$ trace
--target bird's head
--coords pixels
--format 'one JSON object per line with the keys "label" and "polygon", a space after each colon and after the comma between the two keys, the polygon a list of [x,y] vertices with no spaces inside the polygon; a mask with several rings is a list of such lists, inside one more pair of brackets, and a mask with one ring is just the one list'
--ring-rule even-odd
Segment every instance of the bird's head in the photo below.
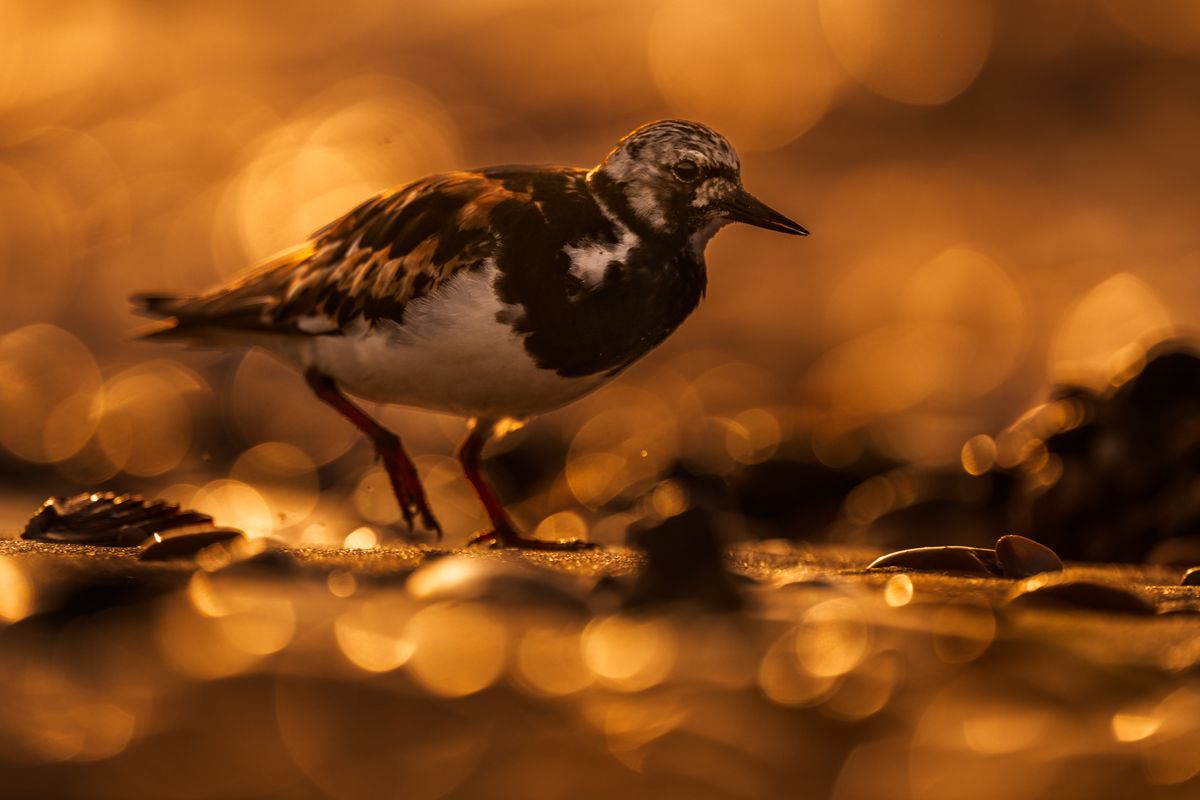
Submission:
{"label": "bird's head", "polygon": [[686,235],[702,250],[708,239],[727,223],[740,222],[794,235],[807,235],[806,229],[757,200],[741,184],[739,157],[727,139],[705,125],[688,121],[668,120],[645,124],[623,137],[601,163],[587,175],[593,189],[613,212],[636,227],[653,233]]}

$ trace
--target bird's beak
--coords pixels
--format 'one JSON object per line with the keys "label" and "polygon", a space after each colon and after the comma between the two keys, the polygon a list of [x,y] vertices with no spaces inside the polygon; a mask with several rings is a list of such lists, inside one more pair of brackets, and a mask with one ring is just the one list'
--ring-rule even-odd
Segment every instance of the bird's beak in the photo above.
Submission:
{"label": "bird's beak", "polygon": [[723,203],[726,214],[731,220],[779,232],[797,235],[808,235],[808,231],[802,226],[769,207],[751,195],[743,188],[739,187],[733,195]]}

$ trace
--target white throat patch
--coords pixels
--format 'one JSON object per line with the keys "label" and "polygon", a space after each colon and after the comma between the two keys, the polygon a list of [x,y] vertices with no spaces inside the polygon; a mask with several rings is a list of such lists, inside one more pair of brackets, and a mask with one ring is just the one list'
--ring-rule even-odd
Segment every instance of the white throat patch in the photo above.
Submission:
{"label": "white throat patch", "polygon": [[563,250],[571,260],[570,273],[581,280],[589,288],[594,288],[603,282],[610,263],[614,261],[623,262],[630,250],[640,242],[638,236],[624,226],[619,226],[620,237],[616,243],[605,243],[585,242],[578,246],[566,245]]}

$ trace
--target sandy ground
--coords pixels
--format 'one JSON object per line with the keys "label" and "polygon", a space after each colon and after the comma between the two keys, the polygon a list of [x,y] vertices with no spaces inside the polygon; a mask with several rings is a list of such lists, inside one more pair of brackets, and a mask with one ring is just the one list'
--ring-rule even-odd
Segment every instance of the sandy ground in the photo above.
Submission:
{"label": "sandy ground", "polygon": [[194,561],[140,562],[137,550],[3,541],[0,552],[0,668],[8,684],[0,721],[3,796],[126,797],[727,797],[734,798],[1193,797],[1200,764],[1200,685],[1192,675],[1200,650],[1200,589],[1178,586],[1182,569],[1072,565],[1049,582],[1100,582],[1129,589],[1151,605],[1138,614],[1085,607],[1111,601],[1081,592],[1075,609],[1011,599],[1048,581],[863,569],[877,553],[863,549],[768,542],[736,547],[725,554],[726,573],[692,567],[677,553],[675,573],[627,548],[575,553],[458,552],[431,548],[206,550]]}

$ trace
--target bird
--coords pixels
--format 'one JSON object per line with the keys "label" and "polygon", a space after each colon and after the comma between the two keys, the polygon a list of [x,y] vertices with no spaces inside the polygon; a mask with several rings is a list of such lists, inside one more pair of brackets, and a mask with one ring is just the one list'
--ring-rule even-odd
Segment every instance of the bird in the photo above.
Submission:
{"label": "bird", "polygon": [[702,303],[707,287],[706,244],[725,225],[737,222],[787,234],[808,235],[808,230],[754,197],[742,186],[740,158],[728,139],[702,123],[660,119],[628,132],[595,167],[501,166],[433,175],[377,194],[313,233],[307,241],[204,294],[144,293],[131,297],[137,312],[160,320],[142,338],[180,341],[199,347],[264,349],[300,370],[312,391],[371,441],[411,532],[415,521],[440,539],[442,532],[415,468],[397,435],[374,420],[353,398],[466,416],[468,433],[457,450],[458,461],[488,515],[490,529],[472,538],[468,544],[544,550],[578,550],[592,545],[580,540],[545,540],[524,534],[511,518],[481,472],[484,446],[502,426],[552,411],[603,386],[666,339]]}

